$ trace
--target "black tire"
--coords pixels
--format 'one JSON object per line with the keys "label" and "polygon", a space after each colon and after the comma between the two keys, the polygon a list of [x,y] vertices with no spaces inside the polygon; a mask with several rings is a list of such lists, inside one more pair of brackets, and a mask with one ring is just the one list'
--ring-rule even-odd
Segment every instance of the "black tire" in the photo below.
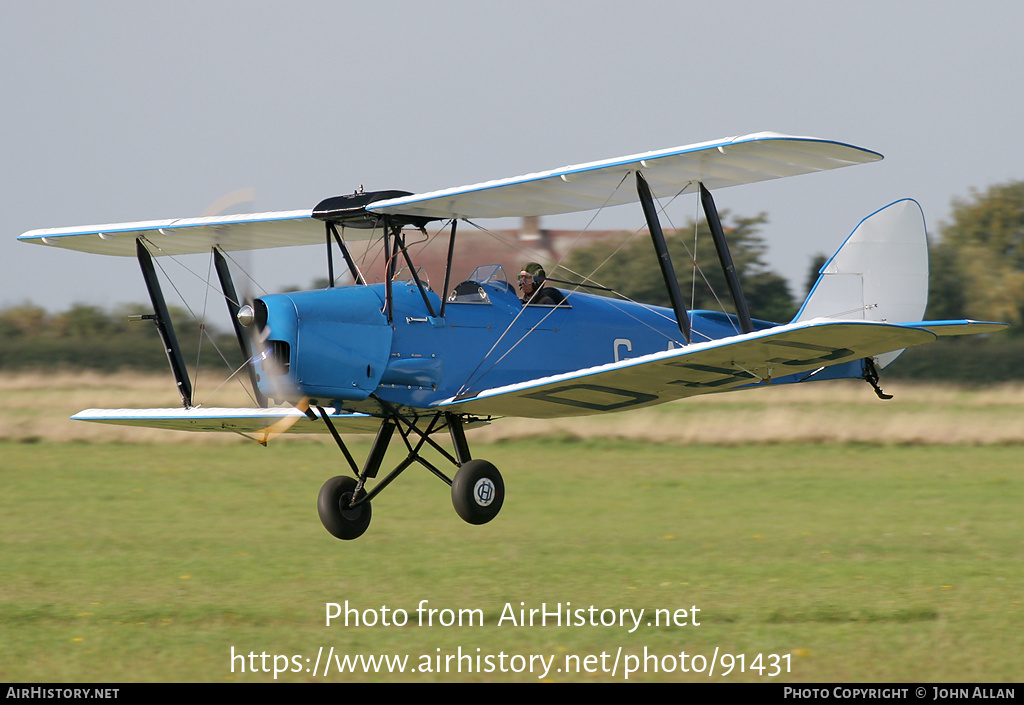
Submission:
{"label": "black tire", "polygon": [[504,487],[502,477],[495,466],[485,460],[470,460],[461,466],[456,474],[451,487],[453,503],[456,511],[462,519],[471,524],[480,525],[491,521],[500,511],[504,497]]}
{"label": "black tire", "polygon": [[327,531],[337,538],[344,540],[358,539],[366,530],[371,520],[371,506],[369,502],[350,508],[349,504],[358,482],[353,478],[345,476],[337,476],[328,480],[321,488],[318,499],[318,511],[320,519]]}

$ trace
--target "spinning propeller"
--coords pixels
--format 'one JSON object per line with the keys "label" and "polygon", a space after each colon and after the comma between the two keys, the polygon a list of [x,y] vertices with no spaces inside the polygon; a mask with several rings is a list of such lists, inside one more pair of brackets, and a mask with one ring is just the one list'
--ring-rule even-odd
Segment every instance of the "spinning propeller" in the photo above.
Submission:
{"label": "spinning propeller", "polygon": [[[309,410],[309,398],[301,395],[290,381],[286,364],[276,352],[269,338],[270,330],[267,324],[266,308],[262,301],[246,296],[245,300],[238,297],[229,273],[227,261],[219,250],[214,250],[215,265],[219,276],[235,334],[242,354],[256,401],[261,408],[268,408],[270,399],[260,390],[260,382],[265,380],[274,401],[300,399],[292,405],[304,413]],[[299,420],[298,416],[284,418],[257,432],[256,440],[264,446],[272,438],[287,431]],[[256,360],[263,375],[262,379],[257,369]]]}
{"label": "spinning propeller", "polygon": [[[234,312],[233,323],[242,348],[253,389],[259,404],[263,407],[268,406],[268,397],[261,392],[259,383],[264,381],[264,388],[270,387],[272,401],[286,401],[305,414],[309,408],[309,397],[301,393],[292,382],[289,373],[286,352],[276,348],[270,338],[271,332],[267,322],[267,307],[260,299],[252,299]],[[257,432],[257,440],[264,446],[272,438],[289,430],[301,418],[297,415],[284,418]]]}

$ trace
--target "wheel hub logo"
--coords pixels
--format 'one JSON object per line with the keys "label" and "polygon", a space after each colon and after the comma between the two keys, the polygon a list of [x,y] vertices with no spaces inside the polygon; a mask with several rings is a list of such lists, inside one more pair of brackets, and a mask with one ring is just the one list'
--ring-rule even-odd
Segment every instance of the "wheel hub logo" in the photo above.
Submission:
{"label": "wheel hub logo", "polygon": [[482,478],[474,484],[473,495],[476,502],[479,506],[485,507],[490,505],[493,501],[495,497],[495,485],[489,478]]}

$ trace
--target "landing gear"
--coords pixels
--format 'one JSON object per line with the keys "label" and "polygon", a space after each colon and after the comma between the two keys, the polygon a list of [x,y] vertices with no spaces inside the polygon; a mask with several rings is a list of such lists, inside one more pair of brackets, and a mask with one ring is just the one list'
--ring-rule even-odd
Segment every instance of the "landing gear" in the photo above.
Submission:
{"label": "landing gear", "polygon": [[501,508],[504,497],[504,487],[502,477],[495,466],[484,460],[471,460],[460,467],[451,486],[452,500],[456,511],[462,519],[471,524],[478,525],[487,523],[497,515]]}
{"label": "landing gear", "polygon": [[[361,471],[334,426],[331,418],[321,406],[316,409],[341,450],[356,478],[340,476],[328,480],[321,488],[318,501],[318,511],[321,521],[330,534],[340,539],[349,540],[360,537],[369,525],[371,514],[370,501],[407,468],[416,461],[451,487],[453,505],[460,517],[470,524],[479,525],[491,521],[499,512],[504,500],[504,486],[502,478],[496,467],[487,461],[472,459],[465,437],[463,417],[449,413],[435,413],[421,430],[419,417],[409,418],[387,403],[378,399],[386,413]],[[368,479],[376,478],[392,438],[397,430],[410,453],[390,473],[369,490],[364,487]],[[458,468],[454,482],[419,453],[428,444]],[[447,429],[455,448],[455,456],[436,443],[430,436]]]}
{"label": "landing gear", "polygon": [[[321,488],[318,499],[318,512],[322,523],[329,533],[342,540],[352,540],[362,535],[369,525],[372,513],[369,501],[353,504],[358,482],[353,477],[337,476],[327,481]],[[361,497],[365,497],[364,493],[360,492]]]}
{"label": "landing gear", "polygon": [[893,395],[884,393],[879,385],[879,374],[873,357],[868,357],[863,359],[863,372],[862,376],[864,380],[868,382],[872,387],[879,399],[886,400],[892,399]]}

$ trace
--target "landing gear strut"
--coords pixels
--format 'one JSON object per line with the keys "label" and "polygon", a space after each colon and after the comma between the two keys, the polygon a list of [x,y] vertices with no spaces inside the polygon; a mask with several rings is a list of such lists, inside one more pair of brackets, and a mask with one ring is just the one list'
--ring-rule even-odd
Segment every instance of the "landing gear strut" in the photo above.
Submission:
{"label": "landing gear strut", "polygon": [[[460,517],[470,524],[480,525],[491,521],[499,512],[504,500],[504,485],[501,475],[494,465],[484,460],[472,459],[465,437],[463,417],[449,413],[435,413],[422,431],[417,417],[410,419],[385,402],[380,402],[389,414],[382,422],[362,470],[358,469],[353,458],[324,409],[316,407],[322,419],[344,455],[355,477],[339,476],[330,479],[322,486],[318,499],[318,511],[321,521],[328,532],[339,539],[348,540],[357,538],[365,532],[371,519],[370,501],[414,462],[418,462],[451,487],[453,505]],[[365,486],[367,479],[376,478],[391,440],[396,429],[410,452],[389,474],[368,491]],[[424,445],[429,445],[458,468],[454,481],[421,455]],[[455,457],[431,439],[432,435],[446,430],[449,434],[456,449]]]}

